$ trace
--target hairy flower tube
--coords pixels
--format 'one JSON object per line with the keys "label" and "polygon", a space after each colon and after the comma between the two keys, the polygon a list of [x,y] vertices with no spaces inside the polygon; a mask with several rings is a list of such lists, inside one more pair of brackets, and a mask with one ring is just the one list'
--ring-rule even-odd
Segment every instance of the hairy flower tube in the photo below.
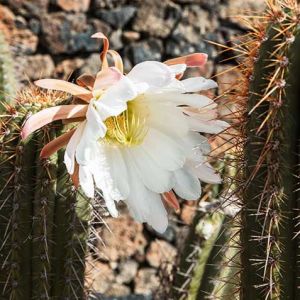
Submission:
{"label": "hairy flower tube", "polygon": [[[208,139],[199,133],[218,134],[229,125],[225,122],[217,119],[217,104],[206,96],[196,93],[217,87],[216,82],[200,77],[196,77],[180,80],[187,67],[198,67],[206,64],[207,54],[197,53],[164,62],[148,61],[137,64],[128,74],[124,75],[122,61],[117,52],[109,49],[108,39],[100,32],[91,37],[103,39],[103,50],[100,56],[102,63],[102,70],[95,76],[84,74],[78,78],[76,84],[60,80],[50,79],[43,79],[36,82],[39,87],[67,92],[73,95],[73,104],[57,106],[45,109],[30,117],[25,124],[22,131],[22,137],[26,138],[30,133],[55,120],[62,120],[76,124],[71,130],[52,141],[42,149],[41,156],[45,158],[66,145],[64,162],[75,184],[80,185],[87,197],[94,197],[95,190],[100,191],[112,216],[117,217],[116,201],[125,201],[133,217],[140,222],[146,222],[159,232],[164,232],[169,224],[164,202],[178,210],[177,196],[187,200],[197,200],[201,194],[201,184],[199,180],[210,183],[220,183],[220,178],[208,162],[206,157],[210,150]],[[112,55],[115,65],[110,68],[106,54]]]}

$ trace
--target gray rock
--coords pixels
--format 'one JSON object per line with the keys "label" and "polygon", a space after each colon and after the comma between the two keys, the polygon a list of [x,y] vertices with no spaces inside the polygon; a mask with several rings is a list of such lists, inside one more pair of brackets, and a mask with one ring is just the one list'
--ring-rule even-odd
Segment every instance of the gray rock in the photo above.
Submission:
{"label": "gray rock", "polygon": [[121,49],[123,47],[122,36],[122,30],[120,29],[117,30],[112,32],[109,38],[110,43],[110,47],[115,50]]}
{"label": "gray rock", "polygon": [[95,14],[101,19],[116,28],[120,28],[124,26],[131,20],[134,15],[136,11],[136,7],[128,5],[129,6],[124,6],[117,8],[109,10],[96,10]]}
{"label": "gray rock", "polygon": [[95,9],[100,9],[107,8],[111,9],[116,7],[124,5],[126,2],[126,0],[94,0],[93,7]]}
{"label": "gray rock", "polygon": [[86,14],[65,14],[61,12],[57,13],[53,13],[48,15],[42,19],[42,30],[44,34],[41,41],[44,46],[47,47],[52,54],[73,54],[80,51],[92,52],[98,50],[99,46],[99,41],[90,38],[94,31],[94,26],[91,24],[87,24]]}
{"label": "gray rock", "polygon": [[153,36],[164,38],[168,36],[171,32],[175,26],[181,15],[181,11],[179,6],[175,4],[168,0],[160,1],[162,0],[153,0],[149,1],[140,1],[139,4],[138,12],[133,24],[133,28],[135,31],[146,32]]}
{"label": "gray rock", "polygon": [[134,65],[143,61],[148,60],[155,60],[160,61],[162,56],[163,46],[161,40],[151,38],[148,40],[137,43],[132,44],[129,48],[129,54],[132,59]]}
{"label": "gray rock", "polygon": [[133,260],[129,260],[124,262],[119,265],[119,273],[116,278],[116,281],[119,283],[129,283],[133,280],[137,273],[138,265],[139,264],[135,261]]}

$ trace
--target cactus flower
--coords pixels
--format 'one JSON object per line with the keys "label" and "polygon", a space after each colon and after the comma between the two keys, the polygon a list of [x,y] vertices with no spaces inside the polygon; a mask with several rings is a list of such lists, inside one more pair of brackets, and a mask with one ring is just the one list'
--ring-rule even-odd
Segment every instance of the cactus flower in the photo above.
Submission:
{"label": "cactus flower", "polygon": [[[77,79],[77,84],[53,79],[45,79],[35,82],[39,87],[67,92],[73,95],[75,100],[73,104],[58,106],[46,109],[30,117],[25,124],[22,131],[22,137],[26,138],[30,133],[55,120],[62,120],[76,124],[73,129],[49,143],[42,149],[41,156],[45,158],[66,145],[65,164],[76,185],[80,185],[87,197],[94,197],[95,190],[100,191],[112,216],[117,217],[116,201],[125,201],[133,217],[140,222],[146,222],[159,232],[164,232],[168,225],[167,213],[162,200],[176,209],[180,208],[175,194],[183,199],[196,200],[201,196],[201,181],[212,183],[220,183],[220,178],[206,160],[206,156],[210,150],[208,139],[199,133],[217,134],[229,125],[217,119],[217,104],[206,96],[196,93],[217,87],[214,81],[201,77],[197,77],[180,80],[187,67],[198,67],[204,65],[208,55],[197,53],[164,62],[146,61],[135,65],[128,74],[124,75],[122,61],[119,55],[108,47],[108,40],[103,34],[97,33],[93,37],[103,39],[104,45],[101,55],[102,68],[96,77],[84,74]],[[115,63],[112,67],[108,65],[106,55],[111,54]]]}

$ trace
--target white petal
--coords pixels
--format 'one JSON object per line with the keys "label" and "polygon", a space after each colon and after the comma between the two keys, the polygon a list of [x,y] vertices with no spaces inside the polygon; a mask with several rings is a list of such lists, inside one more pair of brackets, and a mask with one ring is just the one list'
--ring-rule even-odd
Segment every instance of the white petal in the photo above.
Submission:
{"label": "white petal", "polygon": [[104,137],[106,133],[106,127],[103,121],[103,120],[93,105],[97,102],[91,100],[91,101],[88,108],[86,117],[87,119],[87,125],[85,128],[83,135],[88,136],[90,139],[97,140],[101,137]]}
{"label": "white petal", "polygon": [[184,115],[175,107],[167,105],[163,103],[149,103],[148,106],[149,111],[149,115],[147,120],[147,124],[149,127],[153,127],[160,131],[161,131],[168,135],[177,138],[186,136],[189,130],[188,123]]}
{"label": "white petal", "polygon": [[150,128],[147,134],[141,147],[146,151],[153,160],[165,170],[173,171],[180,168],[184,165],[186,156],[185,152],[184,147],[176,142],[171,138],[165,134],[153,128]]}
{"label": "white petal", "polygon": [[218,86],[216,82],[210,79],[207,79],[203,77],[193,77],[181,81],[181,82],[183,85],[186,92],[196,92],[204,90],[212,89],[217,87]]}
{"label": "white petal", "polygon": [[177,64],[175,65],[169,65],[170,70],[171,68],[172,73],[176,74],[175,75],[184,73],[187,67],[187,65],[185,64]]}
{"label": "white petal", "polygon": [[89,140],[87,136],[84,135],[85,131],[84,132],[80,142],[77,147],[76,152],[76,161],[81,165],[88,165],[95,160],[98,154],[98,145],[97,147],[98,142],[97,141]]}
{"label": "white petal", "polygon": [[115,187],[118,189],[121,195],[121,199],[123,200],[127,198],[129,194],[129,189],[128,178],[127,169],[121,151],[116,147],[108,147],[107,151],[106,152],[110,167],[111,175],[114,182]]}
{"label": "white petal", "polygon": [[195,118],[189,117],[187,117],[188,122],[190,130],[200,132],[212,134],[217,134],[229,127],[229,124],[227,122],[219,120],[203,121]]}
{"label": "white petal", "polygon": [[74,172],[75,160],[75,156],[76,150],[82,136],[83,131],[86,124],[86,121],[82,122],[81,122],[72,136],[70,140],[67,145],[64,155],[64,162],[69,173],[69,174],[73,174]]}
{"label": "white petal", "polygon": [[142,180],[146,187],[150,190],[157,193],[162,193],[170,191],[173,188],[174,184],[173,174],[171,172],[164,169],[155,162],[151,156],[140,146],[137,146],[132,148],[127,151],[129,157],[131,157],[132,161],[135,165],[139,176]]}
{"label": "white petal", "polygon": [[185,142],[187,146],[190,150],[188,154],[187,153],[187,157],[199,162],[203,162],[204,160],[204,155],[207,155],[211,150],[210,144],[208,142],[207,138],[196,132],[189,132],[189,133],[183,140],[183,142]]}
{"label": "white petal", "polygon": [[158,232],[163,233],[166,229],[168,225],[167,213],[164,206],[162,202],[159,194],[153,192],[148,190],[144,185],[141,180],[137,175],[135,166],[131,162],[130,158],[126,156],[126,160],[128,163],[128,174],[130,182],[130,194],[126,202],[132,215],[137,221],[142,222],[147,222],[151,226]]}
{"label": "white petal", "polygon": [[146,99],[154,100],[160,102],[167,102],[171,104],[180,105],[186,105],[197,108],[209,107],[210,108],[216,107],[217,105],[213,100],[203,95],[193,94],[182,94],[178,92],[163,92],[163,93],[150,95],[145,95]]}
{"label": "white petal", "polygon": [[223,181],[222,180],[219,174],[215,172],[214,168],[208,163],[202,163],[200,164],[196,162],[187,162],[191,169],[192,168],[195,175],[202,181],[213,184],[219,184]]}
{"label": "white petal", "polygon": [[121,80],[106,90],[99,100],[94,102],[98,112],[103,120],[111,116],[116,116],[125,110],[127,106],[126,103],[133,99],[138,95],[133,83],[129,79],[124,76]]}
{"label": "white petal", "polygon": [[167,85],[171,82],[174,77],[174,75],[171,70],[168,66],[162,63],[154,61],[145,61],[134,66],[132,70],[126,76],[131,79],[135,83],[147,83],[150,89],[153,88],[158,88],[163,87]]}
{"label": "white petal", "polygon": [[79,181],[84,193],[85,193],[86,196],[92,198],[94,197],[94,184],[92,175],[88,166],[79,166]]}
{"label": "white petal", "polygon": [[114,199],[111,198],[110,195],[108,195],[104,193],[103,195],[104,201],[105,199],[106,206],[111,216],[115,218],[118,217],[118,210],[116,209],[116,205]]}
{"label": "white petal", "polygon": [[185,167],[175,171],[174,173],[176,181],[176,184],[174,188],[175,193],[182,198],[188,200],[197,200],[201,195],[201,185],[198,179],[193,173],[189,171],[187,167]]}

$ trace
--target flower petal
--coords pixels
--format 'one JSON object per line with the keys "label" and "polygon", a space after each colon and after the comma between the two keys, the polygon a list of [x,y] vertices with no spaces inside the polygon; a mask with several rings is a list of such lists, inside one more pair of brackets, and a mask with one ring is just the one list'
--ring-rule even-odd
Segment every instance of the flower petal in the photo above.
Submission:
{"label": "flower petal", "polygon": [[123,78],[113,85],[106,90],[100,100],[94,102],[98,112],[100,115],[102,120],[106,120],[107,118],[112,116],[116,116],[123,112],[127,107],[127,102],[133,99],[137,96],[137,93],[134,86],[130,80],[123,75]]}
{"label": "flower petal", "polygon": [[150,89],[163,87],[169,84],[175,77],[173,73],[170,68],[166,65],[162,63],[154,61],[145,61],[134,66],[132,70],[128,73],[126,77],[130,79],[135,83],[147,83]]}
{"label": "flower petal", "polygon": [[59,150],[63,147],[67,145],[73,135],[75,131],[75,129],[70,130],[70,131],[63,134],[57,138],[53,140],[44,146],[41,151],[40,156],[42,158],[47,158]]}
{"label": "flower petal", "polygon": [[219,120],[209,120],[209,121],[197,119],[192,117],[187,117],[187,119],[189,126],[190,130],[198,132],[213,134],[217,134],[223,131],[230,126],[227,122]]}
{"label": "flower petal", "polygon": [[82,187],[83,191],[87,197],[92,198],[94,197],[94,184],[92,175],[88,166],[85,166],[79,165],[79,178],[80,186]]}
{"label": "flower petal", "polygon": [[92,95],[90,91],[82,87],[67,81],[55,79],[42,79],[34,82],[36,85],[42,88],[56,90],[65,92],[84,100],[88,102],[92,97]]}
{"label": "flower petal", "polygon": [[27,138],[29,134],[42,127],[54,121],[58,120],[74,118],[81,117],[85,116],[87,111],[88,105],[60,105],[62,106],[57,106],[49,108],[44,109],[30,117],[26,122],[21,132],[22,139]]}
{"label": "flower petal", "polygon": [[83,131],[86,124],[86,120],[85,122],[80,123],[75,132],[72,136],[68,144],[67,145],[64,155],[64,162],[66,166],[67,170],[69,174],[73,174],[74,173],[75,165],[75,156],[76,150],[81,138],[82,134]]}
{"label": "flower petal", "polygon": [[185,91],[186,92],[196,92],[211,89],[218,87],[217,83],[214,81],[210,79],[207,79],[203,77],[193,77],[181,81],[182,85],[183,84]]}
{"label": "flower petal", "polygon": [[165,61],[164,63],[168,65],[185,64],[189,67],[200,67],[205,65],[207,61],[208,55],[204,53],[195,53],[184,56],[183,56]]}
{"label": "flower petal", "polygon": [[171,207],[175,209],[175,211],[179,211],[180,210],[180,206],[177,198],[175,194],[171,191],[163,193],[163,198],[167,204]]}
{"label": "flower petal", "polygon": [[197,177],[193,173],[189,171],[187,167],[185,167],[175,171],[174,173],[176,181],[176,186],[175,184],[174,191],[175,191],[177,195],[186,200],[198,200],[201,195],[201,185]]}
{"label": "flower petal", "polygon": [[218,184],[222,183],[222,180],[220,176],[209,163],[205,162],[207,163],[196,164],[198,163],[192,161],[188,161],[188,165],[189,167],[193,172],[201,181],[212,184]]}
{"label": "flower petal", "polygon": [[95,77],[88,74],[83,74],[77,78],[76,81],[77,84],[83,87],[86,87],[90,89],[88,90],[92,90],[93,87],[95,82]]}
{"label": "flower petal", "polygon": [[122,75],[119,70],[113,67],[108,68],[104,69],[97,74],[96,79],[94,83],[93,89],[96,90],[106,89],[110,86],[114,84],[119,81],[122,77]]}

